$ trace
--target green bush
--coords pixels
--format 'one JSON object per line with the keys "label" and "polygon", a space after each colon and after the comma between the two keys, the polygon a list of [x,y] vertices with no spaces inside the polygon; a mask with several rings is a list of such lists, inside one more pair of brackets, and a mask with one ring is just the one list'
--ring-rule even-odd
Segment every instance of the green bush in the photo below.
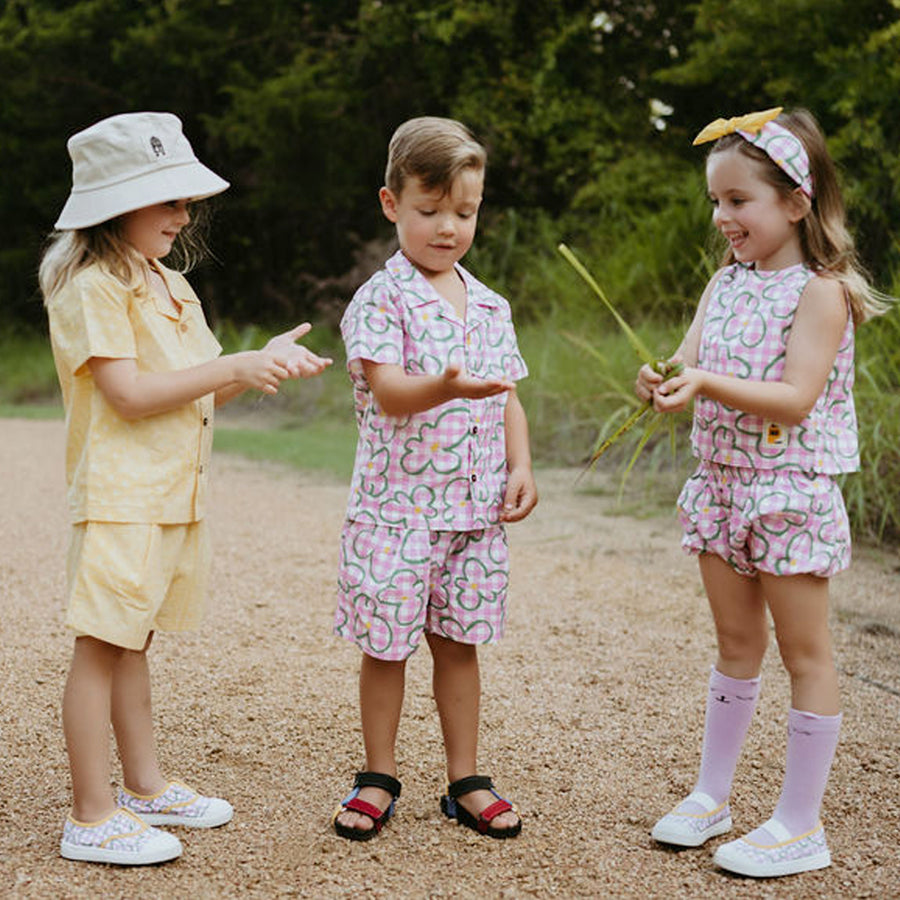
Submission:
{"label": "green bush", "polygon": [[854,396],[860,428],[861,471],[843,479],[843,488],[850,517],[856,531],[876,540],[898,541],[900,537],[900,497],[897,487],[900,482],[900,364],[900,310],[895,308],[884,316],[868,322],[860,329],[857,339],[856,383]]}
{"label": "green bush", "polygon": [[15,330],[0,331],[0,405],[26,405],[59,404],[61,400],[49,339],[45,334],[35,330]]}

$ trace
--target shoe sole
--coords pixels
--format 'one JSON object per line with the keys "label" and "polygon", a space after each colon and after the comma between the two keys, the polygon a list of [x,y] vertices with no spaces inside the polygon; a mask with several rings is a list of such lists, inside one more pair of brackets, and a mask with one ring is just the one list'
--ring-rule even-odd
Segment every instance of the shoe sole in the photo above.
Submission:
{"label": "shoe sole", "polygon": [[729,832],[732,828],[732,819],[728,817],[700,832],[695,834],[688,834],[676,829],[669,830],[665,827],[655,826],[651,832],[651,836],[654,840],[671,845],[687,847],[699,847],[712,838]]}
{"label": "shoe sole", "polygon": [[758,878],[777,877],[801,873],[825,868],[831,865],[830,851],[826,850],[821,853],[799,859],[767,864],[756,863],[743,857],[731,858],[717,850],[712,862],[719,867],[733,873],[745,876]]}
{"label": "shoe sole", "polygon": [[138,866],[143,865],[150,865],[170,861],[182,856],[182,846],[172,846],[154,851],[147,851],[140,853],[113,850],[95,847],[68,844],[62,843],[60,849],[60,853],[63,858],[76,861]]}

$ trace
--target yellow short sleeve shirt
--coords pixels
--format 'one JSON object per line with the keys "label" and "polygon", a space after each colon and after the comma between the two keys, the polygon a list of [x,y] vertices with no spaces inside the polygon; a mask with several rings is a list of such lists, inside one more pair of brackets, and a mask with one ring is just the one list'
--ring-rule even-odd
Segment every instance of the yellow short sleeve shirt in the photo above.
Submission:
{"label": "yellow short sleeve shirt", "polygon": [[66,412],[67,435],[66,462],[69,513],[72,523],[91,521],[173,524],[195,522],[204,516],[213,427],[214,398],[212,394],[173,410],[137,420],[123,420],[108,403],[94,381],[87,363],[91,357],[135,359],[140,370],[156,372],[180,370],[209,361],[221,354],[221,347],[207,324],[199,301],[184,276],[156,264],[180,310],[167,309],[149,290],[131,291],[96,263],[82,270],[48,304],[51,341]]}

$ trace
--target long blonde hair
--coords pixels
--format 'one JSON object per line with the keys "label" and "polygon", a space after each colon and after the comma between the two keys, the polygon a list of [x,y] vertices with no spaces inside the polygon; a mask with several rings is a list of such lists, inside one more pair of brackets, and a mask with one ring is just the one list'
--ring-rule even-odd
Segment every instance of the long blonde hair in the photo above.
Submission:
{"label": "long blonde hair", "polygon": [[[842,284],[856,325],[886,311],[893,299],[874,288],[858,257],[852,237],[846,226],[846,215],[836,168],[828,152],[824,135],[812,114],[803,108],[779,115],[775,121],[801,140],[808,154],[815,193],[810,211],[798,224],[804,262],[815,272],[833,277]],[[762,150],[735,133],[721,138],[713,145],[709,155],[733,148],[759,163],[762,176],[787,199],[796,189],[797,184]],[[736,260],[729,246],[723,256],[723,264],[730,265]]]}
{"label": "long blonde hair", "polygon": [[[100,265],[129,291],[139,291],[147,286],[148,270],[147,261],[123,238],[121,225],[122,216],[88,228],[57,231],[51,233],[39,267],[38,278],[45,305],[81,270],[95,263]],[[166,258],[169,267],[186,273],[209,254],[205,240],[209,217],[207,203],[191,205],[191,221],[180,231],[170,254]]]}

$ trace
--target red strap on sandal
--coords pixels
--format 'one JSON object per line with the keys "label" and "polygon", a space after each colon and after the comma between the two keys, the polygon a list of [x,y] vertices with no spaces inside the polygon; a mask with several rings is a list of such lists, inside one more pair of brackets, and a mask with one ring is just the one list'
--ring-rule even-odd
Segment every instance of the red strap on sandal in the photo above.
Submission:
{"label": "red strap on sandal", "polygon": [[373,819],[376,829],[380,829],[385,812],[374,805],[356,797],[344,804],[345,809],[360,813],[368,816]]}
{"label": "red strap on sandal", "polygon": [[512,805],[507,801],[501,799],[490,805],[483,810],[479,817],[479,829],[483,834],[490,825],[490,822],[499,815],[505,812],[512,810]]}

